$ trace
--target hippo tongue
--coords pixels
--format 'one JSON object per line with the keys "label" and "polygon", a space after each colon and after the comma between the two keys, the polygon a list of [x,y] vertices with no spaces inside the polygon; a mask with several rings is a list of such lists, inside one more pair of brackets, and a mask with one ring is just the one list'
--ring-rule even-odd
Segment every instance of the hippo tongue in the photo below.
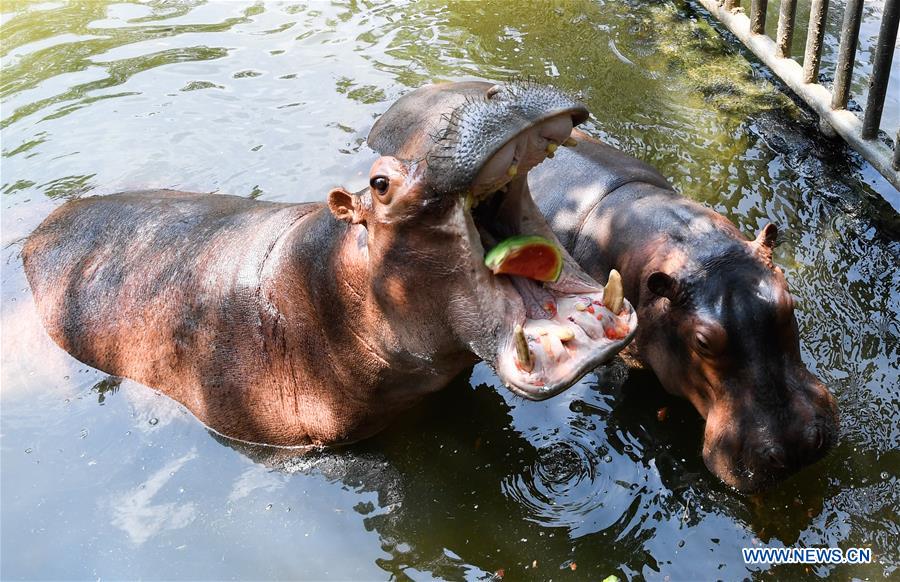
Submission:
{"label": "hippo tongue", "polygon": [[556,314],[556,304],[554,296],[545,289],[544,286],[528,278],[520,276],[511,276],[510,278],[513,285],[523,302],[528,319],[550,319]]}

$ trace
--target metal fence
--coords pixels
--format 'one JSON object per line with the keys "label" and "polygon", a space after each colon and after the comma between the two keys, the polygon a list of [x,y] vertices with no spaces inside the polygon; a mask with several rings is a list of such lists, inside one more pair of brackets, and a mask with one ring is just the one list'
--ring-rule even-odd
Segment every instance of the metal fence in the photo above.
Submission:
{"label": "metal fence", "polygon": [[841,32],[833,89],[830,93],[818,80],[829,0],[811,0],[808,33],[802,66],[790,57],[796,11],[796,0],[782,0],[779,12],[776,40],[765,34],[768,0],[750,0],[749,18],[741,6],[741,0],[699,0],[702,5],[734,34],[820,116],[820,128],[827,133],[835,132],[877,169],[894,187],[900,190],[900,128],[895,136],[893,149],[878,136],[900,19],[900,0],[886,0],[876,46],[867,102],[861,118],[847,110],[852,72],[855,64],[863,4],[863,0],[847,0]]}

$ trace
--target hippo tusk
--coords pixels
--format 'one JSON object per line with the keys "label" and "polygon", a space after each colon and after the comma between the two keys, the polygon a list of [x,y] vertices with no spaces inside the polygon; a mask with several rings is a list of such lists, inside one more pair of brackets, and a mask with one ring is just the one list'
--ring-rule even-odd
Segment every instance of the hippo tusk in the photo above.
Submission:
{"label": "hippo tusk", "polygon": [[569,136],[562,144],[563,146],[568,147],[576,147],[578,142],[573,138]]}
{"label": "hippo tusk", "polygon": [[517,164],[513,164],[508,168],[507,173],[509,177],[514,177],[518,174],[518,169]]}
{"label": "hippo tusk", "polygon": [[514,334],[515,340],[517,361],[520,368],[527,372],[531,372],[534,367],[534,363],[522,326],[518,323],[514,330]]}
{"label": "hippo tusk", "polygon": [[548,158],[553,158],[555,154],[555,151],[558,149],[559,145],[553,142],[549,142],[546,149],[546,154]]}
{"label": "hippo tusk", "polygon": [[613,269],[610,272],[607,284],[604,288],[603,302],[614,314],[618,315],[622,311],[624,297],[621,276],[617,270]]}
{"label": "hippo tusk", "polygon": [[465,211],[470,211],[474,204],[474,197],[471,193],[467,193],[463,196],[464,200],[464,207]]}

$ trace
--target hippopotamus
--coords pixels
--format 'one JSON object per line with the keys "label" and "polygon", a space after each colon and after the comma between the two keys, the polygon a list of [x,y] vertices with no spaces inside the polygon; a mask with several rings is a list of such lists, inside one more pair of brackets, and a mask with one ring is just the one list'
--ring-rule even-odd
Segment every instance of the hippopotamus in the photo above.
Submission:
{"label": "hippopotamus", "polygon": [[625,293],[637,310],[640,326],[628,353],[653,371],[666,391],[688,399],[706,420],[702,452],[705,465],[724,482],[742,492],[754,492],[821,458],[837,442],[838,416],[834,397],[802,362],[794,306],[783,271],[772,261],[778,230],[772,223],[764,226],[754,240],[747,240],[727,218],[676,193],[663,176],[650,166],[575,129],[572,137],[577,147],[558,150],[552,164],[541,165],[528,176],[535,200],[565,247],[587,272],[602,281],[611,268],[621,273]]}
{"label": "hippopotamus", "polygon": [[[50,336],[75,358],[112,375],[134,379],[177,400],[214,431],[232,439],[283,446],[337,445],[364,439],[382,429],[395,416],[481,358],[492,364],[503,382],[519,396],[539,400],[554,396],[628,344],[637,324],[633,307],[620,299],[615,313],[601,304],[605,297],[621,297],[621,286],[600,287],[566,252],[559,278],[550,283],[495,273],[484,266],[485,252],[498,236],[538,234],[560,245],[526,191],[527,172],[545,159],[549,146],[567,142],[573,127],[589,117],[584,105],[554,89],[528,83],[443,85],[431,98],[431,135],[405,144],[403,151],[378,158],[371,167],[368,187],[357,192],[335,187],[318,203],[277,203],[224,195],[159,190],[130,192],[72,200],[59,207],[30,235],[23,247],[24,266],[39,314]],[[404,99],[385,113],[388,119],[403,117]],[[596,316],[577,309],[586,300],[597,304]]]}

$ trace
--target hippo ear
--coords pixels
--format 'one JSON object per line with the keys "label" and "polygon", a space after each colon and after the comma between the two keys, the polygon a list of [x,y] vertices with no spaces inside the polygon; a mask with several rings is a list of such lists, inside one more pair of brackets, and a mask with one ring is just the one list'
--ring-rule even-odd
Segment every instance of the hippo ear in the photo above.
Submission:
{"label": "hippo ear", "polygon": [[773,223],[767,223],[760,231],[755,241],[757,245],[768,248],[770,251],[777,245],[778,229]]}
{"label": "hippo ear", "polygon": [[342,188],[335,188],[329,192],[327,200],[328,206],[334,217],[352,224],[356,224],[365,223],[361,211],[361,206],[358,197],[354,195]]}
{"label": "hippo ear", "polygon": [[772,252],[777,243],[778,231],[777,227],[771,223],[767,223],[760,231],[757,237],[752,243],[757,252],[768,265],[772,268]]}
{"label": "hippo ear", "polygon": [[676,301],[680,295],[680,285],[674,278],[667,274],[659,271],[656,271],[649,276],[647,280],[647,287],[653,293],[658,296],[667,298],[671,301]]}

